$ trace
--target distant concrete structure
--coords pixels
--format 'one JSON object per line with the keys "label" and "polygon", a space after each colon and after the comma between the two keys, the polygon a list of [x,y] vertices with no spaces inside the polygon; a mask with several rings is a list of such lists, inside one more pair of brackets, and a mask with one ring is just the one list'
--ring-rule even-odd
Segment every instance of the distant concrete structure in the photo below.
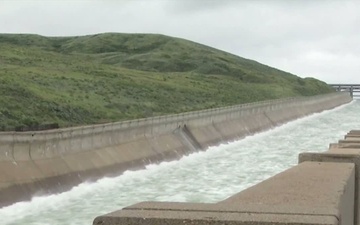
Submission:
{"label": "distant concrete structure", "polygon": [[360,97],[360,84],[328,84],[333,87],[338,91],[340,92],[341,91],[349,92],[351,97],[353,98],[356,97]]}
{"label": "distant concrete structure", "polygon": [[329,150],[323,153],[300,153],[299,158],[299,164],[258,184],[228,198],[220,202],[212,204],[196,203],[154,202],[142,202],[108,214],[95,218],[93,225],[160,225],[164,224],[175,225],[221,225],[225,224],[236,225],[267,225],[271,224],[284,225],[360,225],[360,202],[359,198],[360,176],[360,146],[342,146],[348,139],[352,140],[347,144],[360,143],[360,131],[353,130],[349,132],[339,143],[331,144]]}

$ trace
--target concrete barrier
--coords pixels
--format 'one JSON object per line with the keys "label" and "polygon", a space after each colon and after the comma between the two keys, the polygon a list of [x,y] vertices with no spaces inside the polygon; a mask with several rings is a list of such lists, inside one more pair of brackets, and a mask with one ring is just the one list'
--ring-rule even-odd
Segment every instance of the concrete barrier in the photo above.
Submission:
{"label": "concrete barrier", "polygon": [[60,192],[68,189],[82,182],[99,178],[105,176],[117,175],[126,170],[143,168],[147,164],[176,159],[195,151],[204,150],[209,146],[237,139],[256,132],[268,129],[291,120],[338,106],[351,101],[350,97],[343,93],[334,93],[332,94],[310,97],[282,99],[206,110],[173,115],[147,118],[129,121],[44,131],[28,132],[6,132],[0,133],[0,170],[6,172],[0,173],[0,207],[19,201],[30,199],[32,195]]}
{"label": "concrete barrier", "polygon": [[[354,224],[360,224],[360,201],[359,197],[360,177],[360,145],[353,145],[352,143],[360,143],[360,137],[356,138],[352,136],[351,142],[348,144],[343,145],[344,141],[348,139],[341,140],[335,145],[327,151],[322,153],[313,153],[309,152],[307,153],[303,153],[299,155],[299,163],[307,161],[318,162],[326,162],[347,163],[353,163],[355,166],[355,197],[354,195],[355,203],[355,220]],[[351,135],[358,132],[356,131],[351,131],[346,135]],[[358,142],[355,141],[358,140]]]}
{"label": "concrete barrier", "polygon": [[337,145],[332,145],[328,152],[321,153],[300,153],[299,158],[299,164],[260,183],[228,198],[220,202],[211,204],[197,203],[153,202],[144,202],[95,218],[93,225],[150,225],[155,224],[188,225],[203,225],[207,224],[218,225],[228,224],[247,225],[266,225],[270,224],[287,225],[311,224],[355,225],[359,224],[359,192],[360,148],[356,149],[342,148]]}

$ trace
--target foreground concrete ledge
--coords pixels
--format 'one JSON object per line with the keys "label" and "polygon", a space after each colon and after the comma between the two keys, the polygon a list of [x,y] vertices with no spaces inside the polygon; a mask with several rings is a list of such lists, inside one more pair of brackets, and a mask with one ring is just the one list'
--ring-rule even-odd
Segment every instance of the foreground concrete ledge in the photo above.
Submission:
{"label": "foreground concrete ledge", "polygon": [[344,136],[344,140],[342,141],[340,141],[340,143],[342,142],[346,143],[347,142],[353,142],[357,143],[355,142],[360,141],[360,132],[358,131],[354,131],[354,130],[349,132]]}
{"label": "foreground concrete ledge", "polygon": [[360,143],[354,142],[346,142],[342,141],[340,142],[339,140],[339,143],[333,143],[329,144],[329,150],[332,150],[334,148],[341,148],[345,149],[350,148],[355,148],[359,149],[360,147]]}
{"label": "foreground concrete ledge", "polygon": [[341,148],[345,148],[343,149],[348,148],[355,148],[359,149],[360,147],[360,143],[343,143],[339,144],[340,149]]}
{"label": "foreground concrete ledge", "polygon": [[345,163],[343,164],[333,163],[305,162],[276,175],[254,186],[228,198],[217,204],[235,207],[241,206],[243,210],[248,208],[252,211],[262,212],[277,213],[306,214],[318,215],[319,214],[330,214],[335,215],[339,208],[338,207],[341,196],[338,192],[343,191],[349,187],[349,192],[353,192],[354,186],[355,168],[353,163]]}
{"label": "foreground concrete ledge", "polygon": [[245,224],[249,225],[264,224],[286,224],[303,225],[301,224],[335,225],[339,224],[336,217],[324,215],[325,216],[315,216],[293,215],[269,214],[239,213],[215,212],[178,211],[142,210],[144,211],[134,210],[124,210],[119,212],[96,218],[93,224],[96,225],[133,225],[185,225],[189,224],[194,225],[221,225],[228,224],[226,225]]}
{"label": "foreground concrete ledge", "polygon": [[339,140],[339,144],[348,144],[353,143],[360,144],[360,138],[355,138],[351,137],[353,138],[347,138],[343,140]]}
{"label": "foreground concrete ledge", "polygon": [[321,153],[316,153],[308,152],[299,154],[299,163],[312,162],[330,162],[342,164],[343,163],[353,163],[355,166],[355,192],[354,197],[355,213],[354,224],[360,224],[360,202],[359,198],[360,176],[360,149],[352,146],[352,148],[346,147],[344,148],[340,145],[335,148],[331,148],[329,151]]}
{"label": "foreground concrete ledge", "polygon": [[[338,155],[344,153],[346,155],[351,155],[356,156],[354,155],[360,154],[360,148],[350,147],[345,147],[335,146],[331,146],[328,151],[324,152],[326,154],[333,153]],[[303,154],[302,152],[301,154]],[[305,152],[304,154],[306,154]],[[311,154],[313,154],[312,152]]]}
{"label": "foreground concrete ledge", "polygon": [[346,134],[344,138],[346,139],[351,138],[360,138],[360,134],[353,134],[350,133]]}
{"label": "foreground concrete ledge", "polygon": [[156,225],[169,224],[173,225],[180,224],[245,224],[342,224],[352,225],[354,216],[354,186],[355,174],[354,163],[329,163],[307,162],[296,166],[218,203],[213,204],[195,203],[173,203],[145,202],[127,207],[122,210],[98,217],[94,221],[94,225],[115,225],[125,224],[129,225],[142,224],[152,224]]}

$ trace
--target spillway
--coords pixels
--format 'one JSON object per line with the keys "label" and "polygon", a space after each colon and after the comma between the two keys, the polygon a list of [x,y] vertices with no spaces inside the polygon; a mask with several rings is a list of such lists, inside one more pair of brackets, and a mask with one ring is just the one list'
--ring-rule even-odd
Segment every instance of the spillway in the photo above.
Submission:
{"label": "spillway", "polygon": [[158,165],[149,165],[145,170],[135,171],[128,171],[119,177],[111,178],[104,178],[94,183],[84,183],[67,192],[55,195],[40,197],[35,197],[29,202],[22,202],[0,209],[0,224],[9,225],[67,225],[71,224],[82,225],[91,225],[94,218],[99,215],[104,214],[141,201],[150,201],[209,202],[216,202],[221,200],[297,164],[297,156],[300,152],[309,151],[326,151],[330,142],[335,142],[351,129],[360,129],[360,101],[353,101],[352,103],[324,112],[306,117],[265,132],[254,135],[241,140],[212,147],[205,152],[194,153],[177,161],[162,163]]}

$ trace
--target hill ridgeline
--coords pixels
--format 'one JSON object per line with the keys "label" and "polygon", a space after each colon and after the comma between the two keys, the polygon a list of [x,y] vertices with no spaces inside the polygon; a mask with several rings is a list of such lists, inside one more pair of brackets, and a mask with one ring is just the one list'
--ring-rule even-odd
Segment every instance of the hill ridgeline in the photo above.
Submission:
{"label": "hill ridgeline", "polygon": [[18,126],[35,126],[40,124],[57,123],[62,127],[87,124],[102,123],[211,108],[264,100],[298,96],[306,96],[327,93],[333,91],[331,87],[320,81],[312,78],[303,79],[294,75],[220,50],[182,39],[153,34],[128,34],[107,33],[94,35],[74,37],[45,37],[37,35],[17,34],[0,34],[0,130],[10,130]]}

